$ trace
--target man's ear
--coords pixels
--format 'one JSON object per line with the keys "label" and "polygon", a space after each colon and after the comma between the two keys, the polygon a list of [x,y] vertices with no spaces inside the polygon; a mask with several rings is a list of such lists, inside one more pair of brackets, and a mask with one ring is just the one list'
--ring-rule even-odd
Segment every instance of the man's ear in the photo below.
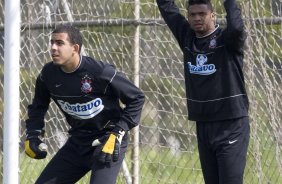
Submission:
{"label": "man's ear", "polygon": [[80,47],[78,44],[74,44],[73,47],[74,47],[74,51],[78,53],[79,53]]}
{"label": "man's ear", "polygon": [[214,21],[216,17],[216,16],[214,12],[211,13],[211,17]]}
{"label": "man's ear", "polygon": [[186,18],[188,22],[189,23],[190,23],[189,16],[189,12],[187,10]]}
{"label": "man's ear", "polygon": [[216,25],[216,15],[213,11],[211,14],[211,18],[212,20]]}

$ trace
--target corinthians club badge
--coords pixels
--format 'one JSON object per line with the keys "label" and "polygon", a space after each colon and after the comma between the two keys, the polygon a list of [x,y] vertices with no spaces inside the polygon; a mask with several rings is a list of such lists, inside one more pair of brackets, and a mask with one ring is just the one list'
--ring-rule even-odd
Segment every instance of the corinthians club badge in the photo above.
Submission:
{"label": "corinthians club badge", "polygon": [[217,44],[215,37],[214,38],[210,40],[209,48],[214,48],[218,45]]}
{"label": "corinthians club badge", "polygon": [[82,86],[81,87],[81,91],[84,93],[88,93],[92,92],[92,85],[91,87],[92,79],[87,75],[86,75],[82,78],[81,82]]}

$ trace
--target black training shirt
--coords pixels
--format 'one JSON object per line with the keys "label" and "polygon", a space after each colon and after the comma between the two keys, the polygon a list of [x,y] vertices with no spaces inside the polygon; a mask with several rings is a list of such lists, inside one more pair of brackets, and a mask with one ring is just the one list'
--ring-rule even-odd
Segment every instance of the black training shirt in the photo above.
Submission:
{"label": "black training shirt", "polygon": [[[65,116],[67,121],[71,127],[71,132],[74,133],[78,130],[86,130],[94,132],[98,132],[111,125],[118,126],[126,131],[138,125],[140,118],[142,109],[144,102],[144,93],[131,82],[121,73],[117,71],[112,65],[99,61],[97,61],[89,57],[83,56],[81,58],[79,67],[73,72],[69,73],[63,72],[60,67],[50,62],[45,65],[42,70],[36,81],[35,95],[32,104],[28,106],[28,113],[29,119],[27,119],[26,124],[27,131],[32,130],[41,130],[44,126],[44,117],[48,108],[51,99],[53,99]],[[125,106],[123,109],[120,105],[120,100]]]}
{"label": "black training shirt", "polygon": [[173,0],[156,0],[162,16],[178,42],[184,56],[184,67],[186,90],[188,109],[188,115],[190,120],[199,121],[212,121],[229,119],[242,117],[248,115],[248,98],[246,93],[243,73],[242,69],[243,65],[243,49],[245,40],[244,27],[240,10],[237,5],[235,0],[226,0],[224,4],[227,14],[226,18],[227,24],[226,28],[222,29],[218,26],[211,34],[201,38],[197,38],[194,31],[191,28],[187,20],[180,12]]}

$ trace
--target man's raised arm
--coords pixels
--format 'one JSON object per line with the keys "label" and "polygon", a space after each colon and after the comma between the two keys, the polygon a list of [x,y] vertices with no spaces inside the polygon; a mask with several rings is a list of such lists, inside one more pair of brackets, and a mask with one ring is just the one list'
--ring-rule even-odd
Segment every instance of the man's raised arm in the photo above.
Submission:
{"label": "man's raised arm", "polygon": [[180,13],[179,9],[176,5],[174,0],[157,0],[157,4],[161,14],[164,20],[173,34],[177,40],[181,48],[183,48],[182,45],[184,35],[187,34],[190,29],[189,23],[188,22],[186,18]]}

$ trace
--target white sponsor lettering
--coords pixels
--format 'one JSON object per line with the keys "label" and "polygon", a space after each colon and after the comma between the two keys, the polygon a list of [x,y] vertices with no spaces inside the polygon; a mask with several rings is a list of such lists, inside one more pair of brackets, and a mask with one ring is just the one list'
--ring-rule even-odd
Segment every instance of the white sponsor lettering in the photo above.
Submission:
{"label": "white sponsor lettering", "polygon": [[62,109],[62,110],[78,119],[88,119],[92,118],[98,114],[103,110],[104,106],[102,103],[102,100],[99,98],[97,98],[93,100],[86,103],[81,103],[83,104],[78,103],[74,104],[71,104],[67,102],[61,101],[63,100],[58,100],[58,105],[59,103]]}
{"label": "white sponsor lettering", "polygon": [[188,68],[190,73],[193,74],[204,75],[208,75],[212,74],[216,72],[216,69],[214,64],[206,64],[208,60],[208,57],[206,55],[202,54],[198,54],[196,58],[196,65],[194,65],[190,62],[188,62]]}

